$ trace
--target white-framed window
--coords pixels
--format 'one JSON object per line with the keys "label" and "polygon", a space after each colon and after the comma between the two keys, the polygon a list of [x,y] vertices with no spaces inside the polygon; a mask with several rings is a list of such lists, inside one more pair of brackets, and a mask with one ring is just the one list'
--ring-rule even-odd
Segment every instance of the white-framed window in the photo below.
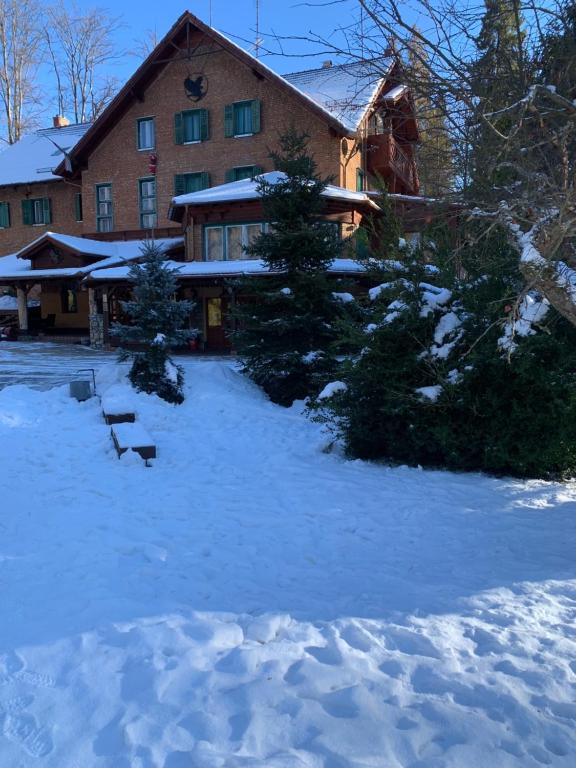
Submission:
{"label": "white-framed window", "polygon": [[96,185],[96,223],[98,232],[109,232],[113,230],[113,210],[112,187],[110,183]]}
{"label": "white-framed window", "polygon": [[155,177],[145,178],[138,181],[139,187],[139,197],[140,225],[142,229],[151,229],[157,227],[156,191],[156,181]]}
{"label": "white-framed window", "polygon": [[26,199],[22,200],[22,216],[23,224],[36,226],[50,224],[52,221],[51,202],[50,198],[37,198],[33,199]]}
{"label": "white-framed window", "polygon": [[155,121],[153,117],[149,117],[147,118],[142,118],[137,120],[137,142],[138,150],[151,150],[155,148]]}
{"label": "white-framed window", "polygon": [[247,224],[234,224],[218,226],[207,225],[204,230],[205,252],[205,261],[238,260],[251,258],[245,251],[266,228],[267,224],[259,223],[251,223]]}

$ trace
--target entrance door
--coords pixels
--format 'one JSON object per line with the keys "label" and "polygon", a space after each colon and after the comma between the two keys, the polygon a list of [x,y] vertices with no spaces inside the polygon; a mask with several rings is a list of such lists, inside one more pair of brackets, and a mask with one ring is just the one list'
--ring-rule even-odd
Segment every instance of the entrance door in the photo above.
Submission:
{"label": "entrance door", "polygon": [[226,314],[228,307],[228,302],[226,298],[221,297],[206,298],[206,330],[207,334],[206,343],[206,348],[213,351],[220,350],[228,350],[230,346],[225,334],[225,328]]}

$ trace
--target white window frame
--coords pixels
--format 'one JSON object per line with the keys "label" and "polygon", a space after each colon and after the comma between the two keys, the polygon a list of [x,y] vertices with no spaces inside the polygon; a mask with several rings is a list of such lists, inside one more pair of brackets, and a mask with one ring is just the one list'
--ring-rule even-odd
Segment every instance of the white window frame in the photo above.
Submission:
{"label": "white window frame", "polygon": [[[152,115],[149,117],[137,118],[137,145],[138,151],[153,151],[156,147],[156,140],[155,119]],[[151,146],[140,146],[140,125],[146,122],[150,122],[152,125],[153,142]]]}
{"label": "white window frame", "polygon": [[[242,243],[243,249],[249,246],[248,231],[248,227],[258,226],[259,224],[261,233],[267,231],[267,223],[256,221],[254,222],[231,222],[227,224],[217,225],[205,225],[204,230],[204,261],[237,261],[228,259],[227,249],[228,237],[227,230],[230,228],[242,227]],[[208,259],[208,242],[207,231],[217,229],[222,231],[222,259]]]}

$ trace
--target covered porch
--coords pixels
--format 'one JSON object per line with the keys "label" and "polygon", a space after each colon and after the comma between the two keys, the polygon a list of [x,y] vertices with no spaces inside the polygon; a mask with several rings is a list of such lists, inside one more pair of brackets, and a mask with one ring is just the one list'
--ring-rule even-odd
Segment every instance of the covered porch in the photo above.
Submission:
{"label": "covered porch", "polygon": [[[141,257],[143,241],[139,240],[127,241],[101,241],[47,232],[16,253],[0,258],[0,284],[13,292],[16,300],[18,321],[18,337],[67,343],[88,344],[96,348],[104,346],[108,333],[109,312],[107,291],[94,288],[86,284],[86,278],[94,271],[120,265],[129,265]],[[168,257],[182,257],[185,243],[182,237],[153,240],[153,242],[164,249]],[[39,310],[30,311],[30,294],[39,301]]]}

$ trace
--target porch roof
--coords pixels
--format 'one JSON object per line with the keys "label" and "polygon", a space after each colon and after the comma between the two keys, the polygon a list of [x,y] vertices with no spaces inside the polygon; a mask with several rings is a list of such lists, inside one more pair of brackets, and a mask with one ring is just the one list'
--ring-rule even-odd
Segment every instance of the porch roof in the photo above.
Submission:
{"label": "porch roof", "polygon": [[[272,185],[274,185],[286,179],[286,174],[276,171],[257,176],[253,179],[246,179],[213,187],[203,190],[174,197],[172,203],[174,207],[191,206],[199,206],[222,203],[251,200],[257,200],[262,197],[258,187],[260,179]],[[358,192],[328,184],[321,195],[330,200],[343,202],[349,204],[350,210],[358,208],[369,208],[373,210],[380,210],[379,206],[364,192]]]}
{"label": "porch roof", "polygon": [[[29,282],[41,280],[53,280],[84,277],[94,271],[131,263],[141,257],[143,242],[151,242],[168,252],[184,245],[183,237],[160,239],[149,241],[101,241],[47,232],[17,252],[0,258],[0,282]],[[30,256],[46,244],[50,244],[62,247],[78,254],[85,255],[99,260],[87,265],[61,268],[33,269]]]}
{"label": "porch roof", "polygon": [[[177,270],[179,279],[188,279],[212,277],[236,277],[252,275],[281,274],[270,271],[261,260],[244,259],[231,261],[207,261],[183,262],[166,261],[168,267]],[[90,281],[107,281],[112,282],[128,280],[129,267],[124,266],[97,270],[90,273],[88,277]],[[365,271],[363,266],[352,259],[335,259],[327,271],[336,274],[361,273]]]}

